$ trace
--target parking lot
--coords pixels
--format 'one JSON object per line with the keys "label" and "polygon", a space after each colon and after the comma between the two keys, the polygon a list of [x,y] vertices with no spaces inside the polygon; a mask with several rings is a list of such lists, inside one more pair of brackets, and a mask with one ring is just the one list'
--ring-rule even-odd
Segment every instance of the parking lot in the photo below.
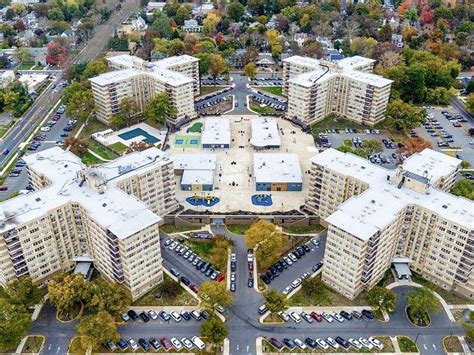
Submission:
{"label": "parking lot", "polygon": [[195,110],[199,113],[203,114],[224,103],[228,101],[232,104],[232,99],[233,99],[231,91],[233,90],[233,87],[227,87],[220,90],[209,94],[195,101]]}
{"label": "parking lot", "polygon": [[279,77],[278,76],[272,77],[262,77],[258,76],[253,82],[254,85],[259,86],[282,86],[283,82],[283,80]]}

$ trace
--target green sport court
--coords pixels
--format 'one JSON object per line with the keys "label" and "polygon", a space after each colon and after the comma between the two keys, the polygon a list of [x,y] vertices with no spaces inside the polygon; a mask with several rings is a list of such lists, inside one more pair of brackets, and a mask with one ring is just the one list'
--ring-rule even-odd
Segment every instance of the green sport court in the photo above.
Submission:
{"label": "green sport court", "polygon": [[198,148],[200,145],[200,136],[198,135],[179,135],[175,136],[175,142],[174,140],[175,147],[190,148]]}

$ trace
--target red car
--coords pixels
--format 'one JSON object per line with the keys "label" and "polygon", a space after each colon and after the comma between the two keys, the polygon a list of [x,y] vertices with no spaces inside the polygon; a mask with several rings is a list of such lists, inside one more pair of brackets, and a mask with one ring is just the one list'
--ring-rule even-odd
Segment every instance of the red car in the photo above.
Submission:
{"label": "red car", "polygon": [[225,278],[225,274],[219,274],[216,279],[217,282],[222,282]]}
{"label": "red car", "polygon": [[172,344],[171,343],[168,338],[163,337],[163,338],[160,339],[160,341],[163,346],[166,350],[169,350],[173,348]]}
{"label": "red car", "polygon": [[313,312],[310,313],[310,316],[316,320],[317,322],[321,322],[322,320],[321,314],[320,316],[318,313],[317,313],[313,311]]}
{"label": "red car", "polygon": [[198,293],[199,291],[199,287],[193,284],[192,283],[189,287],[193,292]]}
{"label": "red car", "polygon": [[251,271],[253,271],[253,262],[249,261],[248,264],[248,269]]}

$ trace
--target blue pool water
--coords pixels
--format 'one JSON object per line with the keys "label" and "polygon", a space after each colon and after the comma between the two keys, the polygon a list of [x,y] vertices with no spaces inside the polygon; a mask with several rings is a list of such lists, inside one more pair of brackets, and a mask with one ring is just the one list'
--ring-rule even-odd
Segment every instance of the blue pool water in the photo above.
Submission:
{"label": "blue pool water", "polygon": [[138,128],[119,134],[119,137],[125,140],[130,140],[139,136],[143,136],[145,137],[144,142],[154,144],[160,142],[160,139],[159,139],[140,128]]}

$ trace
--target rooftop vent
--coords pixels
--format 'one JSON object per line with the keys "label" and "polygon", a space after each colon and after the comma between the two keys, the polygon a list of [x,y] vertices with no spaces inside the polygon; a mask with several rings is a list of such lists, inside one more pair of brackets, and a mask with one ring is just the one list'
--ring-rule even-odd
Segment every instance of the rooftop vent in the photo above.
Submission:
{"label": "rooftop vent", "polygon": [[449,207],[446,205],[442,205],[442,208],[447,209]]}
{"label": "rooftop vent", "polygon": [[40,196],[39,198],[38,196],[35,200],[36,202],[40,202],[41,200]]}
{"label": "rooftop vent", "polygon": [[106,207],[107,205],[108,204],[104,203],[103,202],[102,207]]}

